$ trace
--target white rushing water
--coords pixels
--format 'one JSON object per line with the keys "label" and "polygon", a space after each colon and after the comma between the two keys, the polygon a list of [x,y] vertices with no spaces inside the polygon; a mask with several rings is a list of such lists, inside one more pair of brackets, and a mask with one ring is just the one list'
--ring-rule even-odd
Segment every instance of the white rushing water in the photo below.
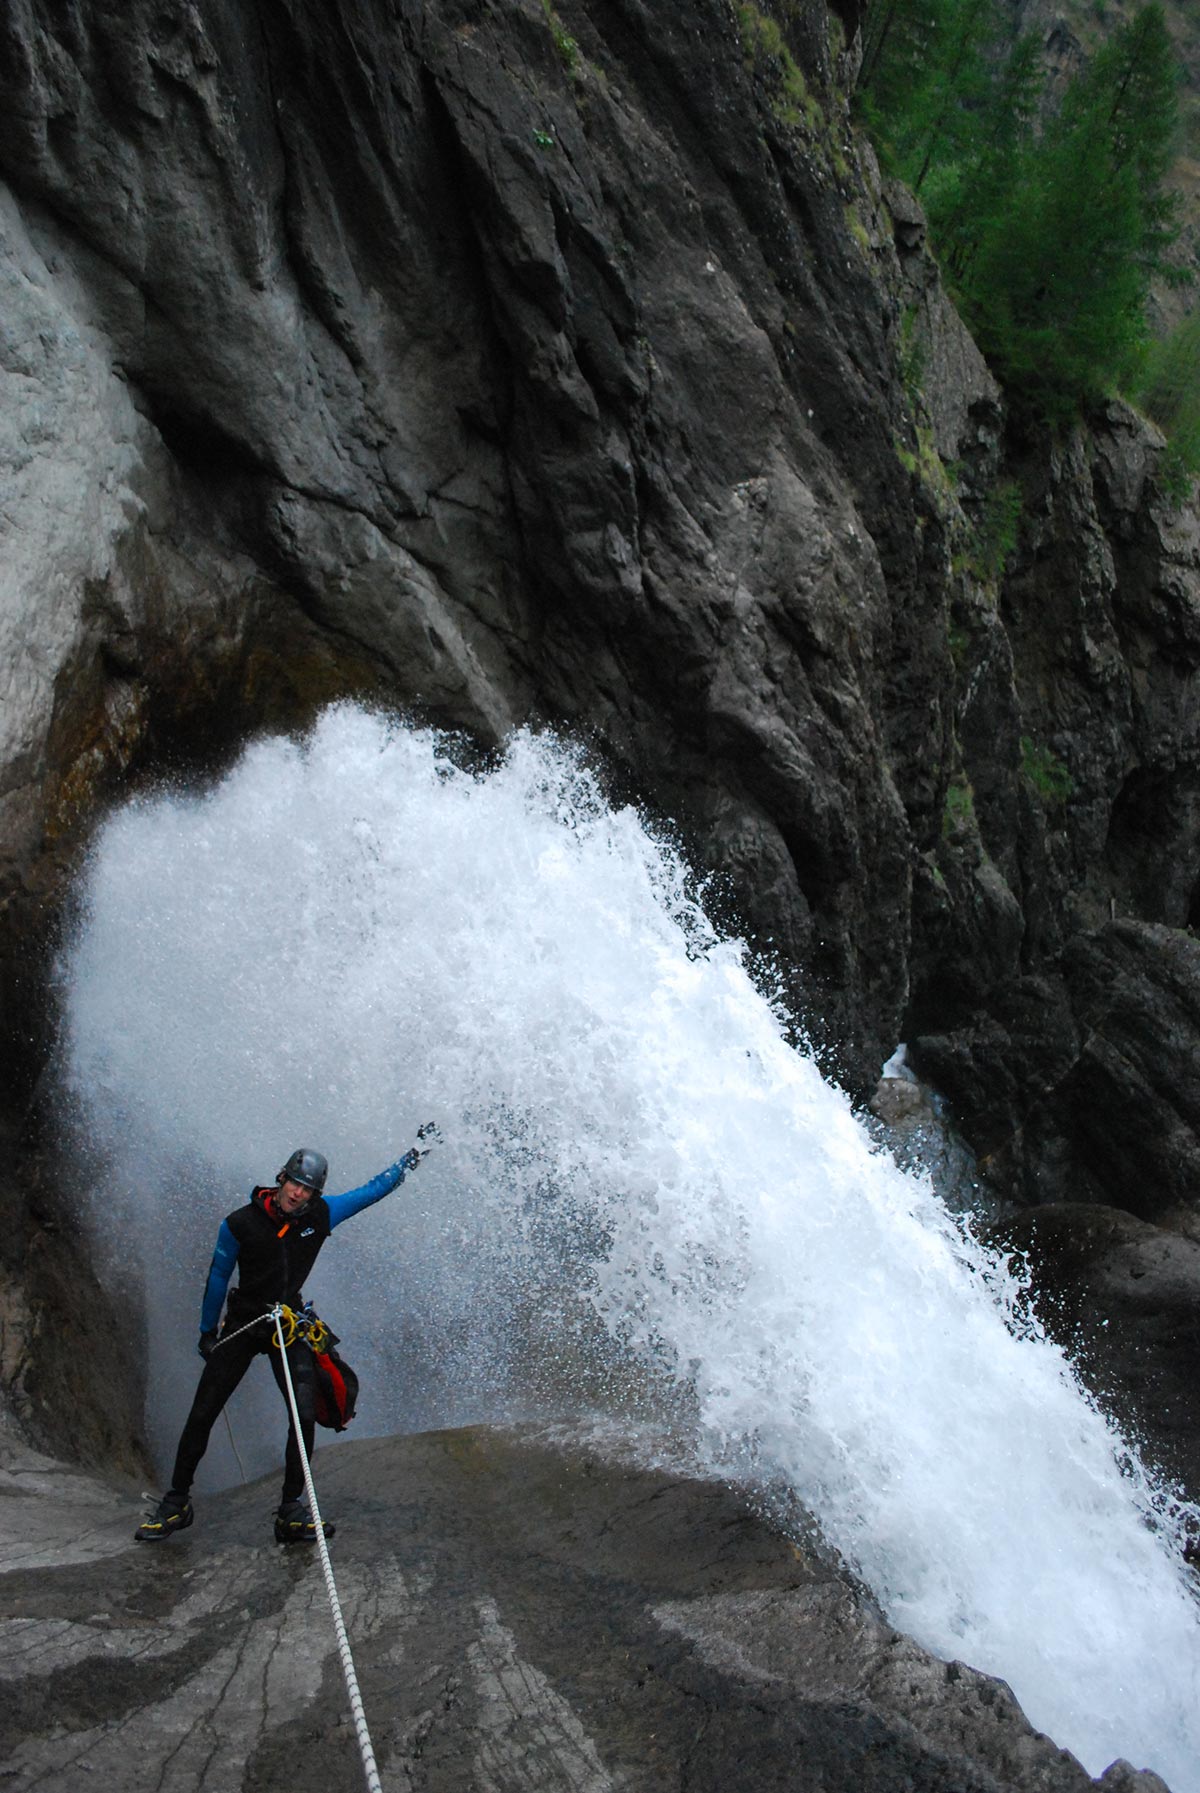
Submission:
{"label": "white rushing water", "polygon": [[[1200,1787],[1200,1627],[1165,1503],[1076,1384],[1064,1356],[1023,1319],[1019,1287],[949,1217],[926,1184],[874,1150],[842,1095],[791,1047],[733,943],[718,939],[691,896],[683,867],[630,810],[609,812],[579,760],[560,746],[523,736],[489,774],[459,771],[438,739],[340,706],[305,743],[260,742],[210,794],[144,799],[111,816],[85,875],[79,924],[62,966],[65,1066],[109,1270],[149,1289],[154,1439],[165,1468],[197,1371],[194,1319],[218,1221],[301,1143],[328,1153],[331,1193],[362,1181],[405,1148],[424,1119],[439,1120],[447,1140],[400,1192],[337,1231],[309,1287],[365,1378],[361,1430],[445,1424],[585,1399],[628,1413],[678,1385],[674,1423],[692,1425],[702,1458],[789,1485],[880,1597],[891,1620],[934,1650],[1008,1679],[1031,1720],[1098,1773],[1117,1755],[1157,1769],[1179,1793]],[[231,1409],[249,1469],[279,1462],[283,1429],[273,1385],[253,1371]]]}

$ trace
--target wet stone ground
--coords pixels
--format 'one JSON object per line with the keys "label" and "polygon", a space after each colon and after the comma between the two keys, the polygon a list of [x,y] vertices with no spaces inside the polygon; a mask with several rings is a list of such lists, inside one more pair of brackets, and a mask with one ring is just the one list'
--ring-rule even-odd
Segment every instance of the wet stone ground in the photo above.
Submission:
{"label": "wet stone ground", "polygon": [[[776,1534],[723,1486],[607,1460],[572,1436],[480,1429],[349,1444],[316,1457],[321,1507],[339,1526],[330,1551],[383,1786],[390,1793],[627,1793],[873,1789],[962,1793],[1009,1788],[1074,1793],[1093,1785],[1076,1761],[1030,1729],[1003,1684],[931,1657],[885,1625],[837,1564]],[[272,1538],[273,1479],[203,1500],[191,1530],[157,1546],[134,1545],[139,1491],[108,1486],[0,1440],[0,1790],[51,1793],[267,1793],[296,1787],[349,1793],[366,1785],[317,1552],[277,1547]],[[1162,1783],[1118,1765],[1103,1778],[1109,1793],[1150,1793]]]}

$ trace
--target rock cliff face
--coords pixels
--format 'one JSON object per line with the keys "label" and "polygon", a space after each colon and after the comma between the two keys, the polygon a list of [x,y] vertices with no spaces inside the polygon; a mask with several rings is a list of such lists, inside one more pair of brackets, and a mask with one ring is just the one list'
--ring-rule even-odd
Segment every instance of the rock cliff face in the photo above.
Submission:
{"label": "rock cliff face", "polygon": [[[698,860],[728,874],[738,921],[780,955],[805,1025],[852,1089],[864,1096],[899,1038],[948,1097],[1000,1195],[1108,1202],[1155,1220],[1195,1198],[1200,1106],[1190,1069],[1200,1008],[1197,873],[1200,523],[1155,492],[1156,435],[1117,404],[1064,443],[1010,439],[995,385],[937,285],[918,208],[880,175],[847,119],[857,13],[800,0],[765,11],[710,0],[335,0],[244,9],[221,0],[82,0],[68,8],[17,0],[0,27],[0,174],[4,175],[0,435],[6,547],[0,577],[0,916],[9,1138],[22,1128],[45,1050],[45,953],[66,873],[102,803],[147,773],[213,764],[255,728],[302,725],[329,696],[356,692],[491,741],[526,719],[584,732],[615,778],[677,821]],[[7,1183],[5,1373],[29,1389],[28,1263],[54,1253],[55,1197],[30,1205],[27,1180]]]}
{"label": "rock cliff face", "polygon": [[899,308],[877,279],[888,228],[850,143],[822,8],[806,24],[813,93],[797,112],[771,59],[725,7],[603,6],[553,20],[532,0],[527,5],[268,8],[252,33],[220,6],[81,11],[65,26],[26,8],[7,37],[3,165],[12,182],[13,379],[49,441],[8,450],[28,483],[12,607],[22,611],[22,678],[5,754],[8,852],[24,867],[36,856],[46,817],[65,827],[111,773],[266,722],[299,720],[333,689],[364,688],[489,739],[528,716],[583,728],[739,882],[750,919],[818,980],[820,1012],[860,1076],[896,1038],[906,994],[911,831],[936,832],[949,722],[943,579],[918,526],[926,505],[895,453],[916,436],[895,368]]}

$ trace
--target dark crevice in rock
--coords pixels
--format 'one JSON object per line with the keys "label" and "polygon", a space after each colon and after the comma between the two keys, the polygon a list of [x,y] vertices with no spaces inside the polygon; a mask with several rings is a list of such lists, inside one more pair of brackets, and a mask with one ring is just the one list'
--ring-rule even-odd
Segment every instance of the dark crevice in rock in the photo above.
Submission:
{"label": "dark crevice in rock", "polygon": [[157,394],[148,388],[143,393],[146,413],[180,467],[204,486],[215,485],[227,487],[241,481],[249,481],[256,486],[278,478],[277,470],[256,459],[246,443],[237,439],[212,418],[180,406],[170,394]]}

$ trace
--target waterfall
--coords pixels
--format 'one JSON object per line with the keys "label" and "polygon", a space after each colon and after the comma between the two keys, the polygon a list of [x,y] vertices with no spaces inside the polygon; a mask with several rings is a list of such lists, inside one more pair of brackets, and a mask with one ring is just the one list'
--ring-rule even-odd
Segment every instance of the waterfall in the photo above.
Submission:
{"label": "waterfall", "polygon": [[[810,1058],[794,1050],[736,943],[710,926],[684,861],[631,809],[610,809],[578,752],[524,733],[492,767],[470,767],[446,739],[340,705],[304,741],[260,740],[212,790],[145,795],[110,815],[82,877],[76,926],[61,959],[63,1121],[75,1131],[105,1274],[147,1313],[153,1440],[166,1463],[191,1394],[199,1297],[219,1220],[302,1144],[329,1156],[331,1192],[353,1187],[400,1153],[426,1118],[440,1122],[447,1140],[397,1193],[335,1233],[308,1288],[364,1378],[362,1428],[381,1432],[578,1406],[685,1429],[701,1463],[794,1493],[900,1626],[932,1650],[1007,1679],[1031,1720],[1098,1774],[1117,1755],[1158,1770],[1178,1793],[1200,1787],[1200,1626],[1176,1536],[1179,1516],[1028,1315],[1020,1282],[945,1211],[926,1182],[881,1154]],[[271,1380],[252,1371],[231,1411],[255,1471],[281,1460],[282,1419]]]}

